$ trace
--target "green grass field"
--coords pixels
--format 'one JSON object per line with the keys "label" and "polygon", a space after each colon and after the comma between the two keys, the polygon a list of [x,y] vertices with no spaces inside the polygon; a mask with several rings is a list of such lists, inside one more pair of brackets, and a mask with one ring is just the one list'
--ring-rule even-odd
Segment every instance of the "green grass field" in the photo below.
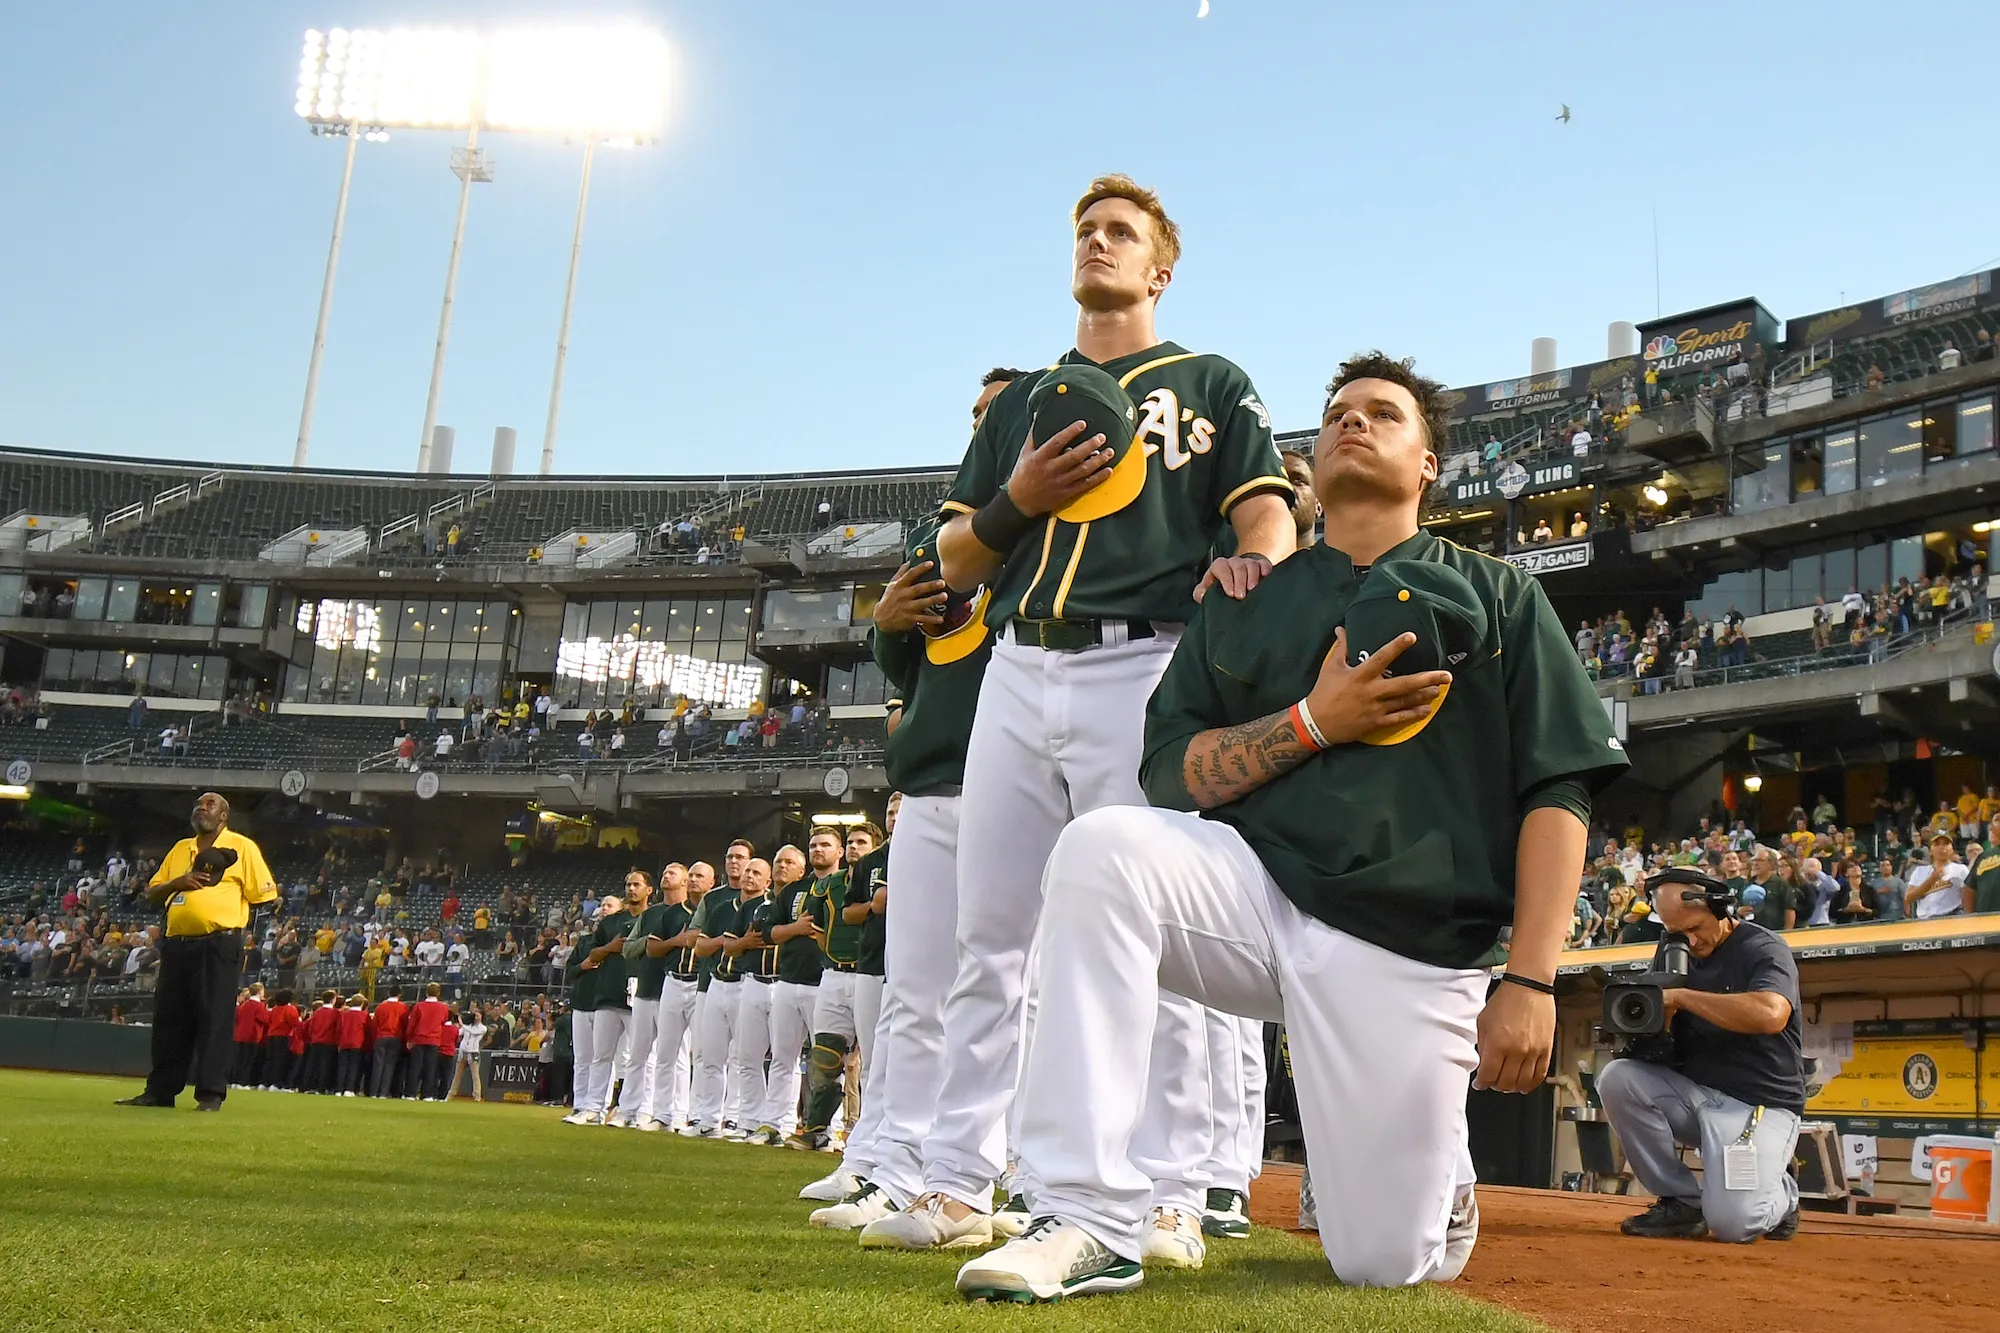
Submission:
{"label": "green grass field", "polygon": [[1351,1291],[1333,1284],[1316,1246],[1291,1235],[1260,1230],[1248,1240],[1214,1244],[1203,1273],[1149,1276],[1140,1292],[1037,1308],[967,1306],[949,1286],[962,1256],[863,1254],[850,1235],[812,1231],[796,1189],[829,1168],[826,1156],[559,1125],[556,1111],[507,1105],[419,1104],[258,1093],[234,1093],[221,1115],[138,1110],[111,1106],[137,1083],[0,1070],[0,1269],[6,1276],[5,1324],[16,1329],[446,1329],[749,1330],[1106,1329],[1247,1330],[1531,1330],[1529,1321],[1435,1288],[1396,1292]]}

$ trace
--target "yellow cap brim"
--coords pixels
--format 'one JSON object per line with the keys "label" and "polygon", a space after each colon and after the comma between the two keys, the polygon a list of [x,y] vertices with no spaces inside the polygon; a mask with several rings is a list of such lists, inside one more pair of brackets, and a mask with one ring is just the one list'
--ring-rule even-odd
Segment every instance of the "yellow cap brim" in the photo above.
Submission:
{"label": "yellow cap brim", "polygon": [[1137,498],[1143,489],[1147,473],[1147,458],[1143,443],[1135,437],[1107,479],[1056,513],[1059,518],[1070,523],[1081,523],[1101,519],[1121,510]]}
{"label": "yellow cap brim", "polygon": [[934,637],[927,636],[925,642],[926,661],[936,665],[944,665],[959,661],[971,654],[983,643],[989,631],[985,621],[986,610],[990,599],[990,589],[982,588],[975,599],[967,622],[947,634]]}
{"label": "yellow cap brim", "polygon": [[1423,717],[1399,727],[1382,729],[1362,736],[1360,740],[1366,744],[1382,746],[1396,745],[1408,740],[1420,733],[1436,715],[1448,695],[1450,685],[1448,681],[1440,689],[1437,700]]}

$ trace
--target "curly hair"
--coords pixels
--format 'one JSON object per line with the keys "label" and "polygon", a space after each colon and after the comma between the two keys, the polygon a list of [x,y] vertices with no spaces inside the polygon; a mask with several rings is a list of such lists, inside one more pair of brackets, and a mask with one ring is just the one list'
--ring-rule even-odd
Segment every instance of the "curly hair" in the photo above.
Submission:
{"label": "curly hair", "polygon": [[1378,349],[1354,354],[1340,364],[1326,390],[1328,402],[1347,384],[1360,379],[1378,379],[1396,384],[1406,389],[1414,399],[1424,427],[1426,445],[1434,455],[1440,453],[1447,439],[1449,413],[1443,401],[1447,386],[1415,372],[1413,358],[1395,359]]}

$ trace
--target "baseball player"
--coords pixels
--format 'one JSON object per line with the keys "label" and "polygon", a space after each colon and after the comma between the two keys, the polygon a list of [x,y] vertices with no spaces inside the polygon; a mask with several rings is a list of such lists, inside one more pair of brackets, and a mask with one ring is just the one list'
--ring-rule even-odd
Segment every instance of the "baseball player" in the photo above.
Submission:
{"label": "baseball player", "polygon": [[[719,976],[724,937],[736,922],[744,878],[756,849],[745,839],[736,839],[725,849],[724,884],[706,888],[696,909],[694,924],[700,933],[695,946],[700,981],[696,1009],[693,1074],[688,1127],[679,1132],[688,1137],[720,1137],[725,1129],[735,1129],[743,1105],[743,1090],[725,1077],[736,1010],[735,975]],[[691,886],[702,883],[714,884],[712,868],[698,862],[690,871]]]}
{"label": "baseball player", "polygon": [[[871,639],[875,659],[904,702],[890,712],[885,765],[890,784],[902,796],[898,809],[899,835],[890,842],[887,871],[897,888],[897,908],[885,942],[886,983],[874,1099],[879,1115],[869,1145],[873,1170],[865,1179],[842,1167],[801,1191],[802,1197],[832,1204],[812,1214],[813,1225],[856,1230],[910,1204],[922,1191],[922,1149],[935,1113],[943,1062],[943,1005],[955,972],[958,815],[966,745],[983,675],[992,650],[992,634],[971,602],[960,602],[950,623],[944,617],[947,589],[935,575],[935,523],[913,529],[906,561],[876,603]],[[972,413],[975,432],[993,401],[1021,372],[996,368],[985,377]]]}
{"label": "baseball player", "polygon": [[768,936],[778,947],[777,979],[771,1001],[769,1039],[772,1061],[763,1116],[765,1125],[778,1131],[781,1141],[797,1129],[802,1054],[813,1031],[812,1023],[824,962],[820,946],[821,928],[806,907],[809,896],[818,891],[823,877],[837,873],[841,856],[841,836],[833,829],[823,827],[812,830],[803,859],[796,848],[787,847],[778,859],[785,862],[785,852],[810,864],[810,877],[796,873],[773,893],[768,909]]}
{"label": "baseball player", "polygon": [[[945,1010],[944,1075],[936,1119],[924,1149],[924,1193],[903,1211],[867,1225],[859,1238],[866,1248],[983,1246],[991,1240],[992,1189],[1003,1168],[1003,1127],[1016,1080],[1028,951],[1040,914],[1044,863],[1064,825],[1081,812],[1145,801],[1137,779],[1145,703],[1209,581],[1240,597],[1295,548],[1290,494],[1262,403],[1248,377],[1230,362],[1158,340],[1153,315],[1178,259],[1179,233],[1154,194],[1123,176],[1097,179],[1075,206],[1072,293],[1079,307],[1076,346],[1047,371],[1022,375],[998,395],[975,434],[945,506],[952,515],[936,539],[942,580],[962,594],[984,589],[984,620],[996,639],[965,758],[956,931],[957,972]],[[1161,1022],[1145,1024],[1171,1052],[1147,1098],[1156,1113],[1134,1151],[1160,1188],[1162,1239],[1148,1248],[1160,1262],[1199,1264],[1207,1146],[1213,1138],[1203,1022],[1197,1006],[1168,996]],[[1082,429],[1096,413],[1062,405],[1099,401],[1104,382],[1120,397],[1111,436]],[[1211,564],[1208,555],[1225,523],[1234,530],[1238,555]],[[1030,426],[1039,412],[1047,426],[1036,440]]]}
{"label": "baseball player", "polygon": [[694,913],[687,903],[688,871],[677,862],[662,869],[659,901],[647,907],[626,938],[623,951],[637,983],[632,1006],[630,1043],[632,1075],[620,1097],[632,1110],[635,1128],[651,1133],[666,1129],[684,1117],[687,1104],[687,1040],[698,995],[699,974],[693,950],[700,933],[693,923]]}
{"label": "baseball player", "polygon": [[589,1047],[573,1036],[578,1073],[574,1113],[565,1119],[577,1124],[604,1124],[607,1120],[613,1063],[629,1022],[628,969],[623,950],[625,935],[645,909],[652,893],[650,874],[636,868],[625,875],[624,897],[606,896],[586,952],[581,945],[564,967],[573,984],[586,973],[595,973],[586,986],[592,1006],[590,1022],[576,1025],[589,1031]]}
{"label": "baseball player", "polygon": [[786,1140],[788,1146],[813,1151],[826,1146],[834,1117],[842,1102],[842,1079],[847,1055],[860,1046],[855,995],[861,926],[844,921],[842,912],[847,900],[852,864],[874,847],[876,831],[865,824],[850,830],[841,850],[841,860],[833,871],[817,878],[803,906],[817,925],[823,963],[812,1018],[812,1045],[804,1119],[795,1133]]}
{"label": "baseball player", "polygon": [[[1478,1234],[1465,1117],[1466,1084],[1524,1093],[1543,1082],[1554,1041],[1554,973],[1581,873],[1591,797],[1627,760],[1539,583],[1514,567],[1431,537],[1417,523],[1447,419],[1440,385],[1377,353],[1345,362],[1332,383],[1316,450],[1315,485],[1326,512],[1326,539],[1276,568],[1245,601],[1207,598],[1149,704],[1142,782],[1158,808],[1104,809],[1081,817],[1065,832],[1048,865],[1039,977],[1043,1009],[1065,1017],[1036,1027],[1023,1068],[1022,1169],[1035,1180],[1034,1222],[1023,1236],[961,1268],[957,1288],[968,1297],[1028,1301],[1137,1287],[1152,1184],[1134,1165],[1155,1004],[1162,987],[1229,1011],[1286,1025],[1325,1252],[1337,1277],[1353,1285],[1397,1286],[1458,1276]],[[1511,923],[1507,970],[1496,984],[1485,966]]]}
{"label": "baseball player", "polygon": [[718,966],[718,980],[726,973],[742,980],[735,987],[737,1002],[728,1055],[730,1078],[742,1087],[741,1112],[735,1130],[725,1130],[722,1137],[776,1145],[777,1136],[748,1128],[763,1110],[768,1096],[766,1064],[770,1052],[770,1018],[771,988],[776,979],[776,947],[768,938],[768,892],[774,875],[771,864],[761,859],[752,859],[746,870],[735,923],[726,930],[722,948],[723,960]]}
{"label": "baseball player", "polygon": [[854,982],[854,1014],[858,1039],[853,1081],[859,1109],[843,1145],[842,1168],[858,1178],[865,1178],[873,1169],[872,1139],[880,1120],[879,1099],[872,1095],[873,1071],[879,1063],[880,1026],[885,987],[888,890],[886,868],[901,796],[893,792],[887,802],[881,841],[850,866],[846,897],[840,909],[842,923],[858,929]]}

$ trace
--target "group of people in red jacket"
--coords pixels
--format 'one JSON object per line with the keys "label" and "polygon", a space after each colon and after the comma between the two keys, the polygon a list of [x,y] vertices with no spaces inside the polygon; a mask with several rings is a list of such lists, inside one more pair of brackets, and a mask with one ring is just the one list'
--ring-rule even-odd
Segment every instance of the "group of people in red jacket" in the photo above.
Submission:
{"label": "group of people in red jacket", "polygon": [[393,993],[370,1009],[363,994],[346,997],[328,989],[302,1013],[291,990],[277,990],[268,996],[260,983],[239,993],[234,1024],[235,1057],[232,1087],[413,1100],[447,1100],[460,1033],[456,1009],[440,998],[439,984],[430,983],[413,1003]]}

